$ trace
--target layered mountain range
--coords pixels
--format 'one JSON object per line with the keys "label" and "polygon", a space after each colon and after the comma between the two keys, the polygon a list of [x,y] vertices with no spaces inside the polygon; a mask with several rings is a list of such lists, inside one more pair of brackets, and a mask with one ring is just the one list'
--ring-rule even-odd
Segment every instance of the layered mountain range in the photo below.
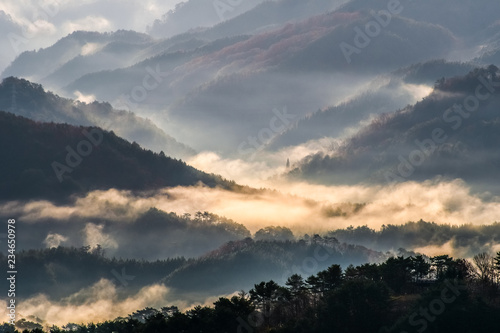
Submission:
{"label": "layered mountain range", "polygon": [[[255,136],[263,128],[268,128],[273,109],[286,107],[297,119],[320,109],[327,109],[345,101],[345,97],[355,94],[377,75],[406,66],[438,58],[472,60],[477,65],[489,65],[494,58],[498,30],[495,16],[470,13],[471,4],[465,1],[435,5],[429,1],[419,2],[401,1],[393,13],[389,12],[387,1],[377,1],[369,5],[356,1],[303,1],[281,0],[237,6],[231,13],[237,16],[212,26],[192,30],[164,38],[157,32],[156,38],[130,31],[107,33],[75,32],[48,48],[21,54],[1,75],[25,77],[67,96],[88,96],[153,119],[171,135],[198,150],[219,150],[225,154],[238,155],[238,146],[249,136]],[[193,15],[194,1],[189,1],[153,25],[153,31]],[[494,13],[499,4],[489,1],[476,10]],[[179,128],[187,123],[191,127],[189,134]],[[452,20],[447,11],[451,7],[456,8]],[[378,15],[372,16],[370,10],[383,11]],[[374,32],[364,31],[372,25]],[[411,97],[406,103],[415,103]],[[220,136],[222,126],[225,136]],[[432,8],[433,15],[426,14]]]}
{"label": "layered mountain range", "polygon": [[[499,1],[443,0],[334,0],[216,1],[186,0],[150,23],[144,31],[122,30],[103,32],[78,30],[45,47],[19,54],[3,71],[0,86],[0,219],[16,219],[22,290],[19,294],[28,318],[37,318],[41,304],[48,308],[90,307],[110,297],[117,303],[149,304],[175,301],[185,308],[248,288],[266,278],[282,283],[294,272],[306,278],[334,264],[343,266],[379,263],[392,256],[454,254],[471,257],[480,251],[498,250],[499,188],[494,180],[500,169],[500,32]],[[0,7],[0,26],[13,31],[21,25]],[[0,262],[8,260],[0,249]]]}

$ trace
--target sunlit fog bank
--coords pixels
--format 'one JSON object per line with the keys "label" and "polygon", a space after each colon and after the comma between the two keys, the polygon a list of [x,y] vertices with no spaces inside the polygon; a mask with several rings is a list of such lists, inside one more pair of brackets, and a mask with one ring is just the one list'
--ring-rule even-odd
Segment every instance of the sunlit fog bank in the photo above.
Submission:
{"label": "sunlit fog bank", "polygon": [[345,227],[366,225],[375,229],[388,224],[403,224],[409,221],[417,221],[421,219],[438,223],[458,225],[471,223],[477,225],[490,224],[498,220],[500,213],[500,201],[484,201],[480,196],[471,193],[469,187],[460,180],[450,182],[428,181],[420,184],[411,182],[390,186],[324,186],[301,183],[288,183],[276,181],[271,184],[277,191],[265,190],[248,193],[241,193],[204,187],[177,187],[137,196],[128,191],[109,190],[91,192],[85,197],[76,200],[73,205],[59,206],[46,201],[12,202],[4,204],[0,208],[4,213],[17,216],[27,223],[34,223],[49,218],[63,221],[67,221],[77,217],[95,221],[105,219],[127,224],[152,207],[168,212],[174,212],[181,215],[185,213],[193,214],[199,211],[208,211],[231,219],[242,224],[252,232],[264,227],[273,225],[291,228],[297,236],[306,233],[320,233]]}
{"label": "sunlit fog bank", "polygon": [[[155,284],[144,287],[135,294],[128,295],[128,291],[122,286],[116,286],[111,280],[102,279],[96,283],[60,300],[53,300],[43,294],[19,301],[19,317],[33,321],[43,320],[42,325],[49,327],[53,325],[63,326],[69,323],[80,324],[92,322],[100,322],[130,315],[139,310],[148,307],[160,308],[167,305],[175,305],[182,311],[192,308],[194,304],[204,303],[209,304],[213,303],[219,297],[190,297],[186,295],[181,299],[170,291],[165,285]],[[8,310],[5,301],[0,301],[1,308],[0,316],[8,317]]]}

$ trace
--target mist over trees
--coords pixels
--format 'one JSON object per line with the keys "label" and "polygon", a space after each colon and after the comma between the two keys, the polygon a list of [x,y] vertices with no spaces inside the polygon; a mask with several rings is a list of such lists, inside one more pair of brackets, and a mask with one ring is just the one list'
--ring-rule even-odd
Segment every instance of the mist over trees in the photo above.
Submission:
{"label": "mist over trees", "polygon": [[[229,238],[221,230],[229,227],[242,229],[244,236],[245,229],[240,226],[226,222],[221,222],[219,227],[210,227],[193,218],[192,225],[184,235],[170,226],[162,230],[154,229],[158,237],[149,235],[137,237],[136,242],[159,243],[152,246],[136,246],[129,250],[114,251],[100,245],[86,245],[79,247],[65,247],[61,246],[42,249],[18,250],[19,270],[25,272],[18,281],[23,287],[18,296],[25,300],[41,292],[53,300],[67,298],[85,288],[89,288],[103,279],[110,281],[118,287],[125,283],[127,288],[119,289],[121,297],[129,296],[150,285],[157,284],[165,285],[170,291],[170,297],[192,299],[198,302],[204,298],[215,295],[228,294],[243,288],[248,288],[257,280],[271,278],[280,283],[284,283],[289,274],[312,274],[335,263],[344,266],[368,262],[380,262],[386,258],[387,254],[370,250],[362,246],[341,243],[334,239],[317,235],[306,240],[293,241],[289,240],[254,240],[249,237],[241,240],[228,241],[214,249],[217,243]],[[114,238],[119,241],[122,230],[115,228]],[[137,235],[141,232],[131,226],[129,232],[133,235]],[[138,224],[136,227],[146,231],[150,225]],[[176,255],[176,251],[192,255],[189,257]],[[147,261],[144,256],[162,258]],[[178,249],[168,245],[176,240]],[[154,223],[151,211],[148,215],[150,222]],[[7,259],[6,255],[2,255],[1,260],[5,263]],[[169,234],[177,236],[168,240]],[[184,223],[181,219],[176,223]],[[137,251],[134,256],[132,249]],[[120,256],[112,255],[119,252]],[[194,255],[204,250],[202,254]]]}
{"label": "mist over trees", "polygon": [[[344,269],[335,264],[307,277],[296,274],[289,275],[283,285],[268,279],[256,284],[247,292],[241,291],[232,297],[221,297],[210,306],[199,305],[181,312],[177,306],[168,304],[159,309],[148,307],[117,319],[100,323],[75,324],[69,323],[61,329],[78,332],[167,332],[171,331],[178,332],[283,332],[394,332],[414,330],[448,332],[493,332],[497,326],[496,317],[500,311],[499,300],[499,252],[495,258],[485,253],[477,254],[472,261],[452,258],[446,255],[426,259],[421,256],[392,257],[379,264],[352,265]],[[25,332],[42,332],[42,322],[24,320],[18,323],[17,328],[26,328]],[[4,324],[2,328],[3,332],[18,332],[12,325]],[[62,332],[60,327],[52,326],[49,332]]]}
{"label": "mist over trees", "polygon": [[[17,325],[0,324],[0,333],[84,332],[89,333],[141,332],[312,333],[498,332],[500,309],[500,189],[497,180],[500,169],[500,28],[498,0],[217,0],[37,2],[6,0],[0,6],[0,29],[6,37],[0,44],[0,221],[9,221],[9,237],[0,230],[0,265],[20,270],[0,284],[3,291],[16,286],[16,296],[0,297],[1,304],[16,303]],[[1,307],[0,315],[12,314],[12,308]]]}
{"label": "mist over trees", "polygon": [[500,241],[500,223],[496,222],[488,225],[456,225],[440,224],[421,220],[416,222],[409,222],[401,225],[391,224],[383,225],[380,230],[375,230],[366,226],[349,227],[345,229],[340,229],[329,232],[328,235],[334,237],[340,241],[350,243],[362,245],[376,250],[383,251],[402,248],[412,249],[430,247],[446,247],[460,253],[465,256],[471,257],[476,253],[490,250],[492,246]]}
{"label": "mist over trees", "polygon": [[141,259],[154,260],[172,257],[196,257],[204,254],[230,241],[241,240],[250,236],[250,232],[243,225],[221,216],[207,212],[198,212],[192,216],[188,214],[178,215],[172,212],[167,213],[155,208],[150,209],[136,217],[129,220],[124,218],[117,220],[109,218],[89,219],[85,217],[72,217],[67,219],[59,220],[48,218],[41,218],[33,224],[19,220],[18,225],[23,232],[18,235],[19,244],[17,248],[21,250],[58,247],[58,246],[77,247],[91,246],[93,248],[99,245],[106,251],[107,255],[139,260]]}
{"label": "mist over trees", "polygon": [[139,117],[129,111],[115,109],[108,103],[101,103],[94,101],[87,103],[71,99],[63,98],[46,90],[40,85],[21,78],[8,77],[4,79],[0,85],[0,110],[9,112],[40,122],[64,123],[77,126],[96,126],[108,130],[113,131],[119,136],[132,142],[138,142],[141,146],[158,152],[163,151],[169,156],[175,158],[185,158],[194,154],[194,150],[178,142],[154,124],[151,120]]}
{"label": "mist over trees", "polygon": [[[423,181],[436,178],[447,179],[459,178],[473,186],[476,191],[485,191],[498,192],[497,186],[492,186],[489,180],[497,173],[498,159],[495,148],[500,139],[497,134],[498,104],[499,91],[493,87],[498,82],[498,68],[492,65],[486,68],[478,68],[463,76],[438,80],[432,93],[421,101],[396,112],[378,116],[352,136],[345,140],[340,147],[333,152],[311,155],[303,159],[289,174],[291,179],[304,179],[321,183],[350,184],[360,183],[391,184],[410,180]],[[487,93],[488,98],[481,101],[474,97],[479,88],[484,89],[491,88]],[[467,108],[462,115],[455,108]],[[473,99],[475,105],[466,104]],[[478,161],[482,164],[478,170]]]}
{"label": "mist over trees", "polygon": [[[163,30],[168,26],[181,27],[192,22],[187,17],[199,16],[193,8],[207,8],[196,25],[202,25],[209,16],[216,17],[217,12],[213,5],[192,1],[185,2],[153,24],[151,31],[158,32],[159,39],[128,31],[119,31],[107,34],[76,32],[62,39],[53,46],[39,51],[26,53],[16,59],[3,75],[34,78],[40,83],[55,86],[57,92],[72,96],[76,93],[108,101],[118,108],[132,110],[142,117],[148,115],[150,110],[159,117],[168,134],[198,150],[217,148],[227,154],[234,152],[241,141],[268,125],[269,112],[275,107],[289,106],[294,115],[301,117],[318,110],[334,107],[376,75],[433,59],[447,58],[451,49],[459,53],[464,44],[474,44],[473,39],[452,22],[431,20],[423,14],[432,4],[426,1],[417,5],[405,2],[401,4],[404,9],[370,42],[369,50],[355,55],[353,66],[346,66],[346,58],[337,45],[355,38],[354,28],[364,26],[373,19],[368,10],[375,8],[385,9],[388,3],[361,3],[331,0],[311,1],[286,0],[248,3],[241,3],[237,6],[226,5],[228,17],[216,19],[209,27],[175,33],[176,29],[168,29],[168,34]],[[134,98],[134,89],[141,89],[144,78],[151,72],[156,72],[159,79],[154,89],[147,89],[144,97]],[[491,32],[480,24],[494,23],[489,14],[486,20],[476,15],[473,20],[465,20],[463,25],[480,30],[490,37]],[[344,126],[354,125],[371,113],[363,108],[362,115],[350,117]],[[222,123],[228,136],[223,138],[215,130],[202,137],[197,133],[219,127]],[[178,129],[178,124],[190,123],[188,136]],[[447,7],[439,5],[436,10],[441,18],[447,15]],[[459,12],[463,15],[470,4],[461,1]],[[333,115],[334,123],[342,124],[344,116]],[[110,61],[118,51],[122,55],[117,63]],[[245,126],[232,118],[246,118]],[[487,3],[493,12],[497,6],[492,3]],[[386,112],[380,107],[372,113]],[[168,108],[168,118],[161,114]],[[61,49],[68,50],[64,59]],[[395,108],[405,106],[396,102]],[[252,95],[240,92],[255,91]],[[92,52],[81,52],[88,47]],[[292,142],[302,139],[300,135]],[[228,144],[234,141],[236,146]]]}
{"label": "mist over trees", "polygon": [[[104,279],[111,280],[118,287],[123,287],[122,283],[126,283],[127,289],[122,296],[139,291],[142,287],[155,283],[166,275],[185,264],[189,260],[182,257],[153,261],[113,258],[109,258],[102,247],[91,248],[89,245],[80,248],[68,247],[61,247],[39,250],[20,251],[17,255],[19,271],[24,272],[18,276],[19,289],[17,295],[21,299],[26,299],[42,292],[50,298],[55,300],[67,297]],[[1,263],[6,263],[7,257],[1,253]],[[2,287],[6,286],[6,282],[2,282]]]}
{"label": "mist over trees", "polygon": [[263,241],[248,239],[228,243],[215,250],[208,253],[187,264],[166,277],[165,283],[177,290],[190,291],[213,294],[230,293],[250,285],[254,281],[267,277],[283,284],[288,273],[310,274],[320,269],[324,269],[333,263],[339,264],[346,268],[349,264],[356,264],[366,262],[378,262],[386,258],[386,254],[368,249],[364,247],[340,242],[333,238],[316,235],[307,239],[301,239],[297,241]]}

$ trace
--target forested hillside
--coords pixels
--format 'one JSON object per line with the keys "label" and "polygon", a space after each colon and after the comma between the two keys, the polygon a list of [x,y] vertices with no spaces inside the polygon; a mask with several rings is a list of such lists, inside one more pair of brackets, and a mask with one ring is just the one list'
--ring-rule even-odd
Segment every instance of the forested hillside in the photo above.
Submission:
{"label": "forested hillside", "polygon": [[201,182],[209,186],[222,186],[229,187],[230,183],[216,176],[207,174],[188,166],[184,162],[167,157],[164,153],[157,154],[142,148],[136,143],[131,143],[118,137],[112,132],[108,132],[95,127],[78,127],[65,124],[43,123],[34,121],[5,112],[0,112],[0,154],[4,161],[0,167],[0,174],[3,190],[0,194],[0,200],[44,198],[58,200],[67,200],[69,195],[85,193],[90,190],[115,188],[134,190],[151,190],[167,186],[194,185]]}

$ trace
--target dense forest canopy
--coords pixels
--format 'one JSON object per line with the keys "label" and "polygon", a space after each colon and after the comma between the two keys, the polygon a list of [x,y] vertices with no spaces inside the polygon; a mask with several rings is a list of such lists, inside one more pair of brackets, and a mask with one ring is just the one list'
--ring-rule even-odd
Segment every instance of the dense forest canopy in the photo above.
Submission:
{"label": "dense forest canopy", "polygon": [[[251,289],[230,297],[221,297],[210,306],[198,305],[181,312],[177,306],[167,304],[160,309],[145,308],[123,317],[101,323],[69,323],[60,328],[56,326],[45,327],[34,318],[19,320],[15,327],[5,323],[1,328],[2,332],[22,332],[29,333],[70,331],[75,332],[193,332],[350,332],[354,333],[375,332],[425,331],[438,332],[495,332],[498,324],[497,317],[500,312],[500,252],[494,257],[482,252],[471,260],[457,259],[444,255],[428,259],[421,256],[392,257],[379,264],[351,265],[345,269],[335,264],[313,275],[306,277],[296,274],[289,276],[283,286],[271,280],[258,283]],[[159,262],[154,265],[159,268],[169,262]],[[57,252],[63,255],[68,250],[58,249]],[[79,254],[83,257],[88,256],[84,250]]]}

